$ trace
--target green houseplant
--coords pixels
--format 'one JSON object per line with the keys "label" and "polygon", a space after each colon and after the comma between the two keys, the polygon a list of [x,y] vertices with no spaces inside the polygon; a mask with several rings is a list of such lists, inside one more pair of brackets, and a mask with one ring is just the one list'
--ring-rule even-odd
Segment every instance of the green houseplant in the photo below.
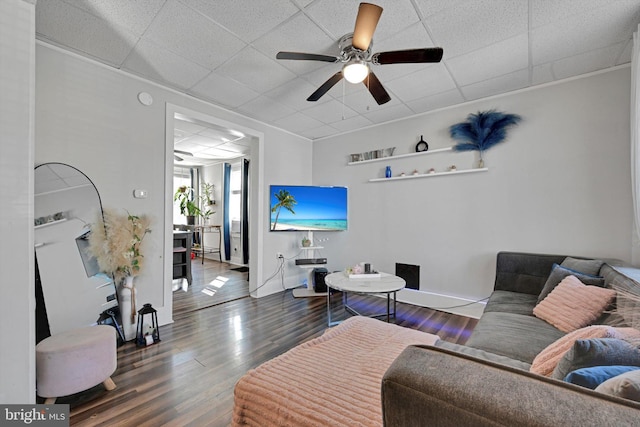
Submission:
{"label": "green houseplant", "polygon": [[203,195],[202,196],[203,200],[206,204],[207,205],[213,205],[215,204],[214,195],[213,193],[215,188],[214,184],[206,183],[208,182],[203,182],[201,186]]}
{"label": "green houseplant", "polygon": [[195,225],[195,217],[201,215],[201,211],[198,206],[197,199],[194,199],[193,195],[194,191],[193,188],[186,186],[180,186],[176,191],[174,195],[174,203],[175,201],[179,202],[180,212],[181,214],[187,216],[187,225]]}

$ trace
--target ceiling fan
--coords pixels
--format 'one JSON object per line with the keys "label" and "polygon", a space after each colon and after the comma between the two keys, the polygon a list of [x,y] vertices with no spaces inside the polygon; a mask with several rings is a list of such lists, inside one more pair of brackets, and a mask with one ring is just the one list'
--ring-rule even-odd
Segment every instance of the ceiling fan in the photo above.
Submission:
{"label": "ceiling fan", "polygon": [[174,160],[179,162],[184,161],[184,158],[183,158],[176,154],[181,154],[181,155],[193,157],[193,153],[181,150],[174,149]]}
{"label": "ceiling fan", "polygon": [[360,3],[355,25],[354,32],[344,35],[339,41],[340,56],[280,51],[275,58],[285,60],[306,60],[337,63],[344,63],[342,70],[333,75],[312,94],[306,100],[315,102],[319,99],[344,77],[350,83],[358,83],[363,82],[379,105],[386,103],[391,99],[388,93],[370,68],[370,64],[379,65],[406,63],[436,63],[441,61],[443,54],[443,48],[424,48],[371,53],[373,34],[375,30],[383,9],[379,6],[368,3]]}

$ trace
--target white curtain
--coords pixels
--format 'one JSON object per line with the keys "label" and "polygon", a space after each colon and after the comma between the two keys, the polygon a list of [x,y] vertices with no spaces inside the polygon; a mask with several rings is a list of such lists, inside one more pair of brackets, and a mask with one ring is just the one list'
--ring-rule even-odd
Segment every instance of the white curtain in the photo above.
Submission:
{"label": "white curtain", "polygon": [[640,24],[638,30],[633,35],[633,40],[631,70],[631,98],[630,113],[631,161],[631,167],[632,189],[634,217],[633,250],[634,254],[634,258],[637,258],[640,245]]}

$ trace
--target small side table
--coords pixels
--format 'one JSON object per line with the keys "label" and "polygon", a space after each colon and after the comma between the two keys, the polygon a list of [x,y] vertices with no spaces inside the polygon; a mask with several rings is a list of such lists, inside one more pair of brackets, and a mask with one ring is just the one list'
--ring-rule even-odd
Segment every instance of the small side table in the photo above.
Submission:
{"label": "small side table", "polygon": [[[361,315],[357,311],[348,305],[347,294],[348,292],[367,295],[382,294],[386,294],[387,300],[386,320],[389,324],[391,315],[395,320],[396,314],[396,292],[406,287],[405,280],[392,274],[382,273],[380,277],[366,278],[358,278],[350,279],[348,275],[344,272],[337,272],[327,275],[324,282],[328,285],[327,301],[328,326],[333,326],[339,324],[339,321],[332,321],[331,314],[331,289],[343,292],[343,298],[345,310],[355,315]],[[390,311],[392,293],[393,295],[393,312]],[[385,314],[375,315],[369,317],[376,317],[385,316]]]}

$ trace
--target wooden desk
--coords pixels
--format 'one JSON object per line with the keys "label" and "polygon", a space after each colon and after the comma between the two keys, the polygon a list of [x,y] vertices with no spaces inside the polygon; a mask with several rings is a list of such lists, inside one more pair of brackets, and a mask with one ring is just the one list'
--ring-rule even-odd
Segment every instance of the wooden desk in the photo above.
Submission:
{"label": "wooden desk", "polygon": [[[194,225],[194,231],[197,235],[197,239],[200,243],[200,247],[191,249],[196,253],[201,253],[201,262],[203,265],[204,259],[204,253],[218,253],[220,262],[222,262],[221,255],[221,242],[222,232],[221,225]],[[205,247],[203,243],[203,238],[205,233],[218,233],[218,248]]]}

